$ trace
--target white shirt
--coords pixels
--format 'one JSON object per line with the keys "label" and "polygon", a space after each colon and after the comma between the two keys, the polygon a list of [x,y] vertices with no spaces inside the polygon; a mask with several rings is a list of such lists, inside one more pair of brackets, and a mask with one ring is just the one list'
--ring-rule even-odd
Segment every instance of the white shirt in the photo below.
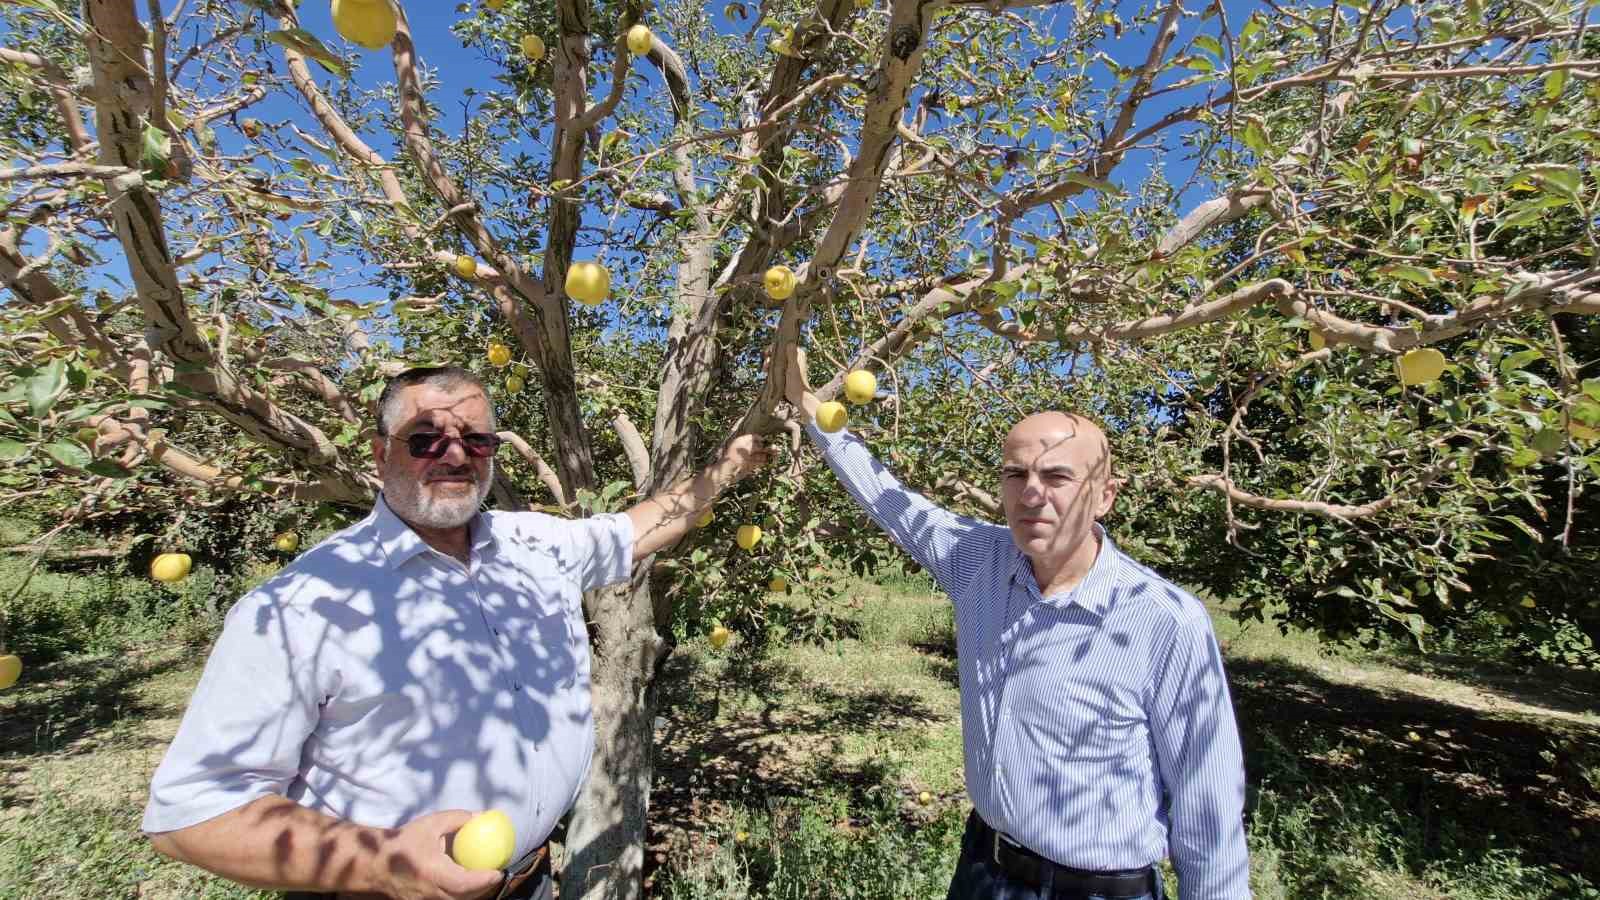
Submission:
{"label": "white shirt", "polygon": [[185,828],[274,793],[336,818],[371,827],[396,827],[426,813],[450,809],[505,811],[517,830],[515,859],[542,843],[576,798],[594,752],[589,643],[581,606],[582,592],[627,579],[632,560],[633,525],[624,513],[573,521],[530,512],[488,512],[472,520],[469,565],[431,548],[380,500],[367,518],[316,546],[232,606],[173,743],[155,774],[142,827],[152,833]]}

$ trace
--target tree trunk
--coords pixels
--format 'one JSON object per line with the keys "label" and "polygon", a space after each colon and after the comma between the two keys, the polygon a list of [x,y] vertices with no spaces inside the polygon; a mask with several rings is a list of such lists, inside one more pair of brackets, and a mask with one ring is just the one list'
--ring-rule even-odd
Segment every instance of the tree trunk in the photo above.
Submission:
{"label": "tree trunk", "polygon": [[567,852],[560,892],[563,900],[635,900],[641,896],[649,792],[653,777],[653,727],[656,697],[652,682],[667,648],[654,627],[649,575],[652,559],[636,560],[632,583],[613,590],[594,607],[607,611],[590,625],[593,645],[592,688],[597,745],[588,778],[577,800],[567,831]]}

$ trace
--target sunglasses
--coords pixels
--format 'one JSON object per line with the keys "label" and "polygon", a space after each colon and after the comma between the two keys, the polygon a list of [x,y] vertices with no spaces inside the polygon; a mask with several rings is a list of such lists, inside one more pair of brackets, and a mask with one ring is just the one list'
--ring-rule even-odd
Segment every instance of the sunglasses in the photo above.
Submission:
{"label": "sunglasses", "polygon": [[453,442],[460,442],[464,451],[468,456],[476,458],[487,458],[493,456],[504,441],[496,435],[488,433],[469,433],[456,437],[438,433],[421,432],[412,434],[404,438],[409,453],[413,458],[424,459],[438,459],[445,455]]}

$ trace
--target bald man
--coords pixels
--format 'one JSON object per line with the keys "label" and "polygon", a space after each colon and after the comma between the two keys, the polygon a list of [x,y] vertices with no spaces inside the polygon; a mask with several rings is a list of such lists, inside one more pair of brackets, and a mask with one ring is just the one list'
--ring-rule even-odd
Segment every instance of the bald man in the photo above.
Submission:
{"label": "bald man", "polygon": [[973,804],[948,900],[1040,900],[1166,897],[1156,864],[1170,857],[1177,872],[1181,900],[1238,900],[1250,897],[1243,819],[1244,783],[1240,742],[1218,647],[1204,606],[1191,595],[1121,553],[1097,521],[1111,509],[1117,492],[1108,443],[1100,428],[1082,416],[1054,411],[1032,415],[1015,424],[1004,442],[1000,475],[1005,527],[952,514],[906,488],[849,432],[823,433],[813,424],[819,400],[806,389],[803,362],[790,352],[786,394],[847,491],[888,535],[930,573],[954,603],[967,792]]}

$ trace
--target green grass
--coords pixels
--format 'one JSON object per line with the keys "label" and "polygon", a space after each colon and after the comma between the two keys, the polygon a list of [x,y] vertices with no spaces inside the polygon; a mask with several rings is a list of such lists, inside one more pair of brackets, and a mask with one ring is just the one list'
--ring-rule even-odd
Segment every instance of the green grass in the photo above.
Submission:
{"label": "green grass", "polygon": [[[1248,762],[1252,885],[1259,900],[1600,898],[1600,728],[1594,683],[1575,673],[1511,671],[1456,658],[1329,649],[1307,634],[1281,634],[1269,624],[1245,627],[1218,615]],[[884,585],[854,584],[828,612],[845,623],[841,639],[761,650],[738,640],[719,653],[698,639],[679,648],[664,673],[648,875],[651,896],[666,898],[923,898],[943,896],[966,814],[951,610],[914,576]],[[172,642],[141,652],[135,639],[153,621],[138,603],[106,604],[99,627],[116,653],[69,653],[27,670],[22,683],[0,695],[0,898],[265,898],[156,856],[137,830],[145,788],[198,675],[205,648]],[[138,596],[143,583],[107,590],[54,574],[40,586],[58,596]]]}

